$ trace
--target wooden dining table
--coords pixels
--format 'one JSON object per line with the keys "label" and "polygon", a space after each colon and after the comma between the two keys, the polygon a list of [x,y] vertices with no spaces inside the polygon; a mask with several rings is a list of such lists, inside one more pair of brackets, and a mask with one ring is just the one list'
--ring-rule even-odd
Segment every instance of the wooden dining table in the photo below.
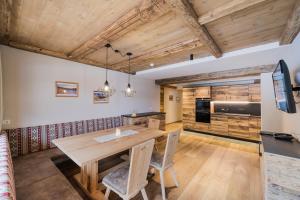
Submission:
{"label": "wooden dining table", "polygon": [[126,150],[130,150],[134,146],[144,142],[148,140],[160,137],[163,135],[164,131],[153,129],[148,128],[140,126],[123,126],[118,128],[121,132],[130,131],[135,131],[135,134],[127,136],[116,138],[109,141],[103,142],[96,141],[95,139],[105,135],[116,134],[116,128],[103,130],[80,135],[66,137],[52,140],[53,144],[55,144],[58,148],[78,165],[81,169],[80,174],[76,175],[75,178],[78,182],[84,191],[88,193],[88,195],[94,199],[102,199],[105,195],[100,191],[98,182],[99,176],[98,161],[101,161],[103,159]]}

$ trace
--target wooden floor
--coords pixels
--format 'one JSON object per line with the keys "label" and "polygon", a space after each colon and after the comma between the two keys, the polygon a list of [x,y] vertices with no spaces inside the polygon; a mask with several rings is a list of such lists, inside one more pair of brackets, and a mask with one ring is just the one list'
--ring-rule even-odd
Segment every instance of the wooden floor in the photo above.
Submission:
{"label": "wooden floor", "polygon": [[[197,133],[184,132],[181,137],[174,160],[175,162],[175,168],[180,187],[176,188],[170,176],[167,171],[165,176],[166,182],[166,191],[169,200],[258,200],[262,199],[258,149],[257,145],[233,140],[220,138],[213,136],[202,135]],[[15,160],[15,169],[17,177],[16,181],[17,189],[17,196],[19,200],[27,200],[54,199],[58,200],[79,198],[86,199],[85,197],[76,195],[78,188],[67,183],[66,173],[59,173],[57,168],[49,158],[62,153],[57,149],[50,150],[31,154],[19,158]],[[155,177],[151,180],[146,188],[149,200],[161,200],[160,181],[157,172]],[[167,126],[167,130],[170,131],[182,127],[180,123],[175,123]],[[74,170],[72,164],[65,163],[68,173]],[[119,200],[118,195],[111,194],[109,200]],[[142,199],[142,195],[138,195],[132,200],[138,200]],[[32,167],[35,167],[35,171],[32,175]],[[52,187],[48,185],[53,182]],[[31,183],[24,183],[24,180]],[[163,146],[159,148],[163,151]],[[54,186],[62,185],[58,187]]]}
{"label": "wooden floor", "polygon": [[[260,171],[258,149],[257,145],[249,143],[226,139],[210,136],[194,134],[185,132],[181,137],[177,152],[175,158],[175,168],[181,187],[168,190],[168,199],[194,200],[251,200],[257,200],[262,199],[262,195],[260,177]],[[166,174],[166,184],[168,188],[174,186],[169,174]],[[167,129],[172,130],[180,127],[180,123],[169,125]],[[154,180],[159,182],[159,176],[155,176]]]}

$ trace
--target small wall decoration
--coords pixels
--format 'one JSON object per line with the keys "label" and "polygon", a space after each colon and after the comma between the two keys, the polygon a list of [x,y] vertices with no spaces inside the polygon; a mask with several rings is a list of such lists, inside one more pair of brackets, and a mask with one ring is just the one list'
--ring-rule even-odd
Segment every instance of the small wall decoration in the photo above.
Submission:
{"label": "small wall decoration", "polygon": [[56,97],[78,97],[79,89],[79,84],[74,82],[67,82],[57,81],[55,82],[56,92]]}
{"label": "small wall decoration", "polygon": [[93,94],[93,100],[95,104],[100,103],[108,103],[109,101],[109,97],[106,97],[106,96],[103,91],[94,91]]}
{"label": "small wall decoration", "polygon": [[169,101],[173,101],[173,95],[169,95]]}

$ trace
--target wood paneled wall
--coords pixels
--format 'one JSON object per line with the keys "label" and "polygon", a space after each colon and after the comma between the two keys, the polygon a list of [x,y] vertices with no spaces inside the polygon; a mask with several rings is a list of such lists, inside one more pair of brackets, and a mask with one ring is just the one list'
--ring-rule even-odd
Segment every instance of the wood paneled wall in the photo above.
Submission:
{"label": "wood paneled wall", "polygon": [[160,86],[160,112],[164,112],[164,87],[162,86]]}

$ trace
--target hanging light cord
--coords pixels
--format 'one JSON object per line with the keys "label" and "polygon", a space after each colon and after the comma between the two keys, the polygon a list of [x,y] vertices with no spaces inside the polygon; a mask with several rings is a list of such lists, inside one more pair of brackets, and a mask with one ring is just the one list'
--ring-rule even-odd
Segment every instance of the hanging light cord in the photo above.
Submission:
{"label": "hanging light cord", "polygon": [[110,47],[107,47],[106,50],[106,80],[107,82],[108,70],[108,48]]}
{"label": "hanging light cord", "polygon": [[123,57],[124,57],[128,56],[126,54],[122,54],[122,52],[117,49],[114,49],[111,45],[110,48],[116,53],[117,53]]}
{"label": "hanging light cord", "polygon": [[[122,57],[130,56],[129,57],[129,66],[130,64],[130,60],[132,55],[132,53],[128,54],[129,52],[125,54],[124,54],[120,51],[118,49],[114,49],[111,44],[108,43],[105,45],[106,49],[106,76],[107,78],[108,63],[108,50],[109,48],[113,50],[114,52],[118,54]],[[131,73],[130,68],[130,66],[129,67],[129,74]],[[128,78],[129,80],[130,82],[130,77]]]}
{"label": "hanging light cord", "polygon": [[129,67],[128,80],[129,85],[130,83],[130,79],[131,67],[130,69],[131,65],[130,64],[131,58],[130,54],[128,57],[129,57]]}

